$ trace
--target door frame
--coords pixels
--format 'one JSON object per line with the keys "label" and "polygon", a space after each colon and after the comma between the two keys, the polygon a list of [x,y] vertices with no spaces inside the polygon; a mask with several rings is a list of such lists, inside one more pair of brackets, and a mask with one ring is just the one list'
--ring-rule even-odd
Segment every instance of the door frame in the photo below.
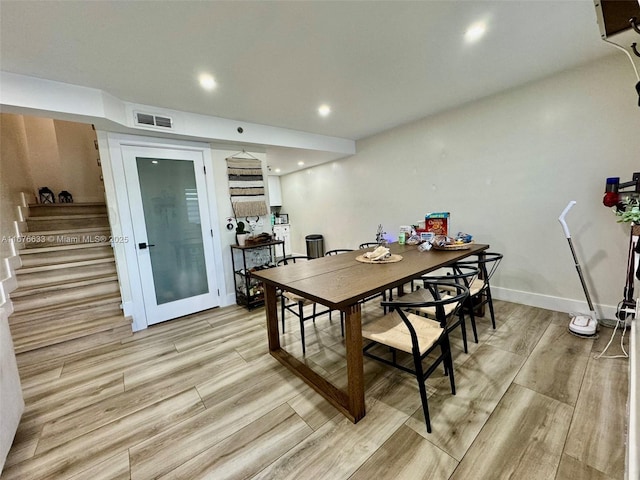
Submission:
{"label": "door frame", "polygon": [[205,180],[206,188],[205,194],[209,207],[209,219],[213,234],[212,239],[216,281],[220,306],[224,305],[221,292],[226,292],[226,287],[218,214],[213,175],[214,171],[210,145],[205,143],[104,132],[98,132],[99,145],[107,149],[108,155],[101,155],[104,180],[106,201],[112,230],[114,253],[116,257],[116,267],[121,284],[122,304],[124,314],[133,318],[132,330],[136,331],[146,329],[149,325],[143,299],[142,286],[138,261],[138,253],[133,238],[133,222],[129,206],[129,195],[126,187],[122,146],[146,147],[193,151],[202,155],[206,172]]}

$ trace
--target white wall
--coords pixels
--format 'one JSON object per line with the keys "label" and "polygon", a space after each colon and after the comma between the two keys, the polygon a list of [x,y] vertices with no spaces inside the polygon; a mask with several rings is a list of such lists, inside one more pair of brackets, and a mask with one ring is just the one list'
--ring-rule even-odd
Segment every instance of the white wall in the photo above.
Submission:
{"label": "white wall", "polygon": [[606,177],[620,176],[622,181],[631,180],[632,172],[640,170],[640,116],[633,72],[626,58],[616,55],[600,61],[358,141],[357,152],[353,157],[281,177],[283,208],[294,225],[293,250],[304,251],[304,235],[317,232],[325,236],[325,248],[356,248],[359,243],[374,240],[377,225],[381,223],[392,239],[396,238],[399,225],[421,221],[427,211],[451,211],[451,230],[471,233],[478,242],[491,244],[491,249],[506,254],[495,283],[499,297],[561,310],[587,307],[565,237],[556,218],[571,199],[578,202],[567,219],[595,303],[610,306],[603,312],[612,319],[612,308],[622,299],[629,229],[616,223],[614,214],[601,204]]}
{"label": "white wall", "polygon": [[[72,193],[75,202],[104,202],[104,188],[100,179],[101,169],[97,162],[98,152],[95,148],[94,143],[96,136],[90,124],[78,123],[39,117],[1,113],[3,129],[2,138],[3,147],[7,150],[5,162],[12,162],[13,166],[6,171],[6,178],[15,177],[8,191],[25,191],[32,192],[35,198],[40,187],[47,186],[57,195],[62,189]],[[22,189],[15,190],[20,184]]]}
{"label": "white wall", "polygon": [[[59,120],[54,120],[56,136],[60,161],[60,169],[63,182],[62,186],[72,194],[75,202],[104,202],[104,186],[101,179],[102,169],[98,163],[99,155],[94,143],[96,139],[96,134],[91,125],[82,123]],[[55,190],[57,194],[61,190]]]}

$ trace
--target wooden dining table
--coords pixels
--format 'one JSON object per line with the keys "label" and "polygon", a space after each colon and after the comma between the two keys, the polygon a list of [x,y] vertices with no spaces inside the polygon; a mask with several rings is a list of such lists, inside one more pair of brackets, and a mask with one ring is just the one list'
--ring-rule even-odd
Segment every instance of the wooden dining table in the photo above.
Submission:
{"label": "wooden dining table", "polygon": [[[373,264],[361,262],[355,259],[367,250],[359,250],[254,272],[251,276],[264,282],[265,302],[269,352],[274,357],[298,376],[355,424],[366,414],[364,395],[363,345],[361,327],[361,300],[380,292],[393,288],[402,289],[403,285],[420,276],[456,262],[470,255],[485,251],[489,246],[485,244],[474,244],[464,250],[431,250],[422,252],[414,245],[402,245],[395,243],[389,245],[391,253],[402,256],[402,260],[394,263]],[[347,391],[341,390],[303,362],[286,351],[280,344],[278,324],[277,301],[278,289],[294,293],[335,310],[343,311],[345,320],[345,342],[347,373]]]}

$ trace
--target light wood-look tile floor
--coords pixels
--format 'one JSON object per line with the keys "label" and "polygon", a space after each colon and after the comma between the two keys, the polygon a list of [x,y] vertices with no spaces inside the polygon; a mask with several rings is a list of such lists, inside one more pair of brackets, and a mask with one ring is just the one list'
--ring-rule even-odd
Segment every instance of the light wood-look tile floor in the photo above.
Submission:
{"label": "light wood-look tile floor", "polygon": [[[133,335],[129,340],[53,358],[33,355],[18,358],[27,409],[0,479],[239,479],[435,479],[618,480],[624,477],[625,427],[627,388],[627,361],[623,359],[595,359],[613,332],[603,327],[597,340],[578,339],[567,332],[568,315],[499,301],[496,305],[498,329],[492,330],[487,319],[479,319],[479,344],[470,343],[468,355],[463,353],[459,333],[453,339],[457,395],[451,396],[447,378],[437,371],[427,382],[434,433],[427,435],[415,378],[365,358],[367,416],[357,424],[352,424],[268,354],[264,310],[247,311],[236,306],[204,312],[158,325]],[[331,324],[326,314],[307,326],[307,363],[342,386],[346,381],[343,343],[340,333],[339,316],[335,313]],[[283,343],[302,359],[298,328],[294,317],[288,317]],[[364,306],[363,321],[381,311],[373,301]],[[619,353],[619,331],[609,353]]]}

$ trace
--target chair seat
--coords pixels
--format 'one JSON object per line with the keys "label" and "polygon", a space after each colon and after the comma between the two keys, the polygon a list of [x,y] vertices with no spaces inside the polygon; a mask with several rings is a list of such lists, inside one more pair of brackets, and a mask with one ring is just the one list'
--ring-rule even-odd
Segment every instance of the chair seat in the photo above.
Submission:
{"label": "chair seat", "polygon": [[314,302],[308,299],[291,292],[286,291],[281,294],[288,299],[293,302],[302,302],[304,306],[305,305],[310,305],[314,303]]}
{"label": "chair seat", "polygon": [[485,284],[483,280],[479,278],[476,278],[469,286],[469,288],[470,296],[474,296],[476,295],[484,288]]}
{"label": "chair seat", "polygon": [[[399,315],[395,310],[388,314],[380,317],[362,326],[362,336],[368,339],[411,354],[412,352],[412,340],[408,329]],[[422,317],[408,312],[407,316],[416,331],[421,355],[423,354],[436,343],[441,336],[444,330],[437,321]]]}
{"label": "chair seat", "polygon": [[[484,280],[479,278],[475,278],[469,285],[468,287],[470,296],[472,297],[476,295],[481,292],[485,285]],[[450,289],[446,286],[441,287],[444,291]]]}

